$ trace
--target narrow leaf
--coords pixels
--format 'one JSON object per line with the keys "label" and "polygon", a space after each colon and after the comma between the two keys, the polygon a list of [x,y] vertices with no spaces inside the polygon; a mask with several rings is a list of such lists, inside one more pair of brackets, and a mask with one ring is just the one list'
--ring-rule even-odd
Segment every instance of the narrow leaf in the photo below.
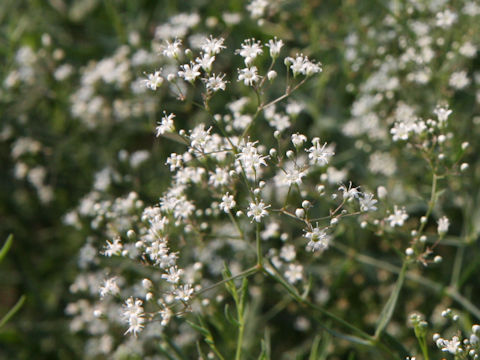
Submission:
{"label": "narrow leaf", "polygon": [[12,244],[13,240],[13,234],[10,234],[7,239],[5,243],[0,251],[0,263],[6,255],[10,248]]}
{"label": "narrow leaf", "polygon": [[4,326],[9,320],[9,319],[17,313],[23,305],[26,299],[26,295],[22,295],[13,308],[9,310],[9,311],[0,321],[0,328]]}
{"label": "narrow leaf", "polygon": [[396,283],[395,287],[383,309],[380,315],[375,333],[375,337],[378,338],[379,336],[388,324],[391,319],[393,315],[400,292],[403,285],[407,269],[407,265],[406,261],[404,261]]}

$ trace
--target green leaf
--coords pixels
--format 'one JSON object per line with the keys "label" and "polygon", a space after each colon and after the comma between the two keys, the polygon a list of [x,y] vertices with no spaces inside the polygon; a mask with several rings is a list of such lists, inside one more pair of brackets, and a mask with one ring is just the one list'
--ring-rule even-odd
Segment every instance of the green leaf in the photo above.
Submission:
{"label": "green leaf", "polygon": [[313,341],[309,357],[309,360],[317,360],[319,356],[318,352],[320,343],[320,336],[318,335],[316,335]]}
{"label": "green leaf", "polygon": [[0,251],[0,262],[1,262],[8,252],[12,244],[13,240],[13,234],[10,234],[7,239],[5,243]]}
{"label": "green leaf", "polygon": [[9,310],[9,311],[0,321],[0,328],[4,326],[10,319],[12,317],[18,312],[23,305],[26,299],[26,295],[22,295],[13,308]]}
{"label": "green leaf", "polygon": [[380,315],[375,333],[375,336],[377,339],[388,324],[391,319],[393,315],[400,292],[403,285],[406,273],[407,267],[407,263],[408,262],[404,261],[396,283],[395,287],[383,309]]}

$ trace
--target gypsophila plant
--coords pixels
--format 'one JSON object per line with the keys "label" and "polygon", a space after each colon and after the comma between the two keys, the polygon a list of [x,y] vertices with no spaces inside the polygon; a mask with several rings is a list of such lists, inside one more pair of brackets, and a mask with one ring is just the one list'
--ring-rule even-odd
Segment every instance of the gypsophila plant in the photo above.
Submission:
{"label": "gypsophila plant", "polygon": [[0,213],[2,234],[16,233],[16,241],[0,273],[7,294],[0,303],[3,313],[13,306],[12,300],[25,293],[29,300],[1,334],[1,358],[224,359],[478,359],[480,309],[477,303],[479,264],[477,253],[480,223],[478,153],[480,95],[478,61],[480,3],[476,0],[336,1],[246,0],[170,2],[110,0],[33,2],[27,7],[6,1],[0,7],[0,51],[6,63],[0,70],[0,138],[2,185]]}

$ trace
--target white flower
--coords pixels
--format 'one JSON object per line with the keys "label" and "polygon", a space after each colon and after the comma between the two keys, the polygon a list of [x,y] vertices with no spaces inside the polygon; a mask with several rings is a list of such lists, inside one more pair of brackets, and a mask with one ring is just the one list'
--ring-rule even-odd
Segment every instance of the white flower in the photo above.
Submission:
{"label": "white flower", "polygon": [[153,73],[148,75],[146,80],[144,80],[145,84],[146,87],[154,91],[163,84],[164,79],[161,75],[161,70],[158,70]]}
{"label": "white flower", "polygon": [[257,142],[248,142],[240,148],[241,152],[236,155],[238,160],[240,161],[242,165],[247,171],[254,170],[260,170],[261,165],[265,166],[267,165],[265,160],[267,157],[260,154],[255,146]]}
{"label": "white flower", "polygon": [[223,80],[226,74],[222,75],[218,75],[212,74],[212,76],[205,80],[207,90],[211,90],[211,91],[215,92],[219,90],[225,90],[226,86],[226,82]]}
{"label": "white flower", "polygon": [[212,172],[210,173],[209,184],[211,184],[215,187],[220,187],[220,186],[228,184],[229,178],[230,178],[228,170],[218,167],[217,166],[214,173]]}
{"label": "white flower", "polygon": [[251,66],[253,67],[249,67],[242,69],[237,70],[239,71],[238,81],[243,81],[245,85],[250,86],[251,86],[260,80],[260,76],[258,75],[258,71],[256,66]]}
{"label": "white flower", "polygon": [[162,326],[166,326],[169,322],[173,314],[173,312],[167,307],[163,308],[165,309],[160,310],[160,314],[162,319],[161,324]]}
{"label": "white flower", "polygon": [[202,57],[197,57],[195,60],[198,65],[205,71],[208,73],[212,70],[213,63],[215,60],[215,56],[211,56],[211,55],[207,53],[208,54],[203,54]]}
{"label": "white flower", "polygon": [[442,338],[437,339],[436,342],[437,347],[438,347],[444,352],[448,352],[452,354],[457,354],[457,353],[461,348],[461,342],[460,342],[458,337],[457,336],[453,336],[451,340],[447,340]]}
{"label": "white flower", "polygon": [[176,266],[171,266],[173,267],[168,268],[167,272],[161,276],[163,278],[161,279],[165,279],[168,282],[173,284],[177,284],[179,282],[180,278],[184,271]]}
{"label": "white flower", "polygon": [[290,186],[294,184],[299,185],[302,183],[302,178],[306,176],[306,172],[305,170],[301,170],[295,167],[294,168],[285,170],[285,172],[280,173],[279,179],[280,183],[280,184]]}
{"label": "white flower", "polygon": [[323,72],[320,64],[317,64],[309,60],[308,57],[301,54],[296,54],[295,58],[289,57],[285,58],[285,63],[290,66],[290,68],[295,76],[301,74],[308,76],[312,75],[315,73]]}
{"label": "white flower", "polygon": [[236,53],[240,54],[244,59],[246,66],[250,65],[257,56],[263,53],[263,51],[261,47],[261,42],[254,39],[246,39],[242,44],[240,49],[236,50]]}
{"label": "white flower", "polygon": [[252,0],[246,8],[250,13],[252,18],[256,19],[262,17],[264,14],[265,10],[268,5],[268,1],[266,0]]}
{"label": "white flower", "polygon": [[446,234],[450,225],[450,221],[449,220],[445,215],[438,220],[438,226],[437,230],[439,235],[442,236]]}
{"label": "white flower", "polygon": [[329,151],[326,147],[328,143],[324,143],[321,147],[319,139],[313,139],[312,142],[313,146],[308,149],[307,152],[309,152],[308,158],[310,159],[312,164],[318,164],[321,166],[328,164],[328,159],[334,155],[334,153]]}
{"label": "white flower", "polygon": [[362,198],[359,198],[360,206],[361,211],[367,212],[368,211],[373,211],[377,210],[377,206],[373,206],[377,203],[377,200],[372,197],[375,196],[371,193],[364,193]]}
{"label": "white flower", "polygon": [[228,191],[222,198],[222,202],[219,205],[220,209],[227,213],[233,208],[235,207],[236,203],[234,199],[233,195],[229,195]]}
{"label": "white flower", "polygon": [[293,284],[303,279],[303,266],[298,264],[289,264],[287,271],[285,271],[285,276],[288,282],[292,284]]}
{"label": "white flower", "polygon": [[343,198],[346,200],[357,198],[361,195],[361,193],[358,189],[360,188],[358,187],[352,187],[352,182],[350,182],[348,188],[344,185],[341,185],[338,190],[342,191],[343,193]]}
{"label": "white flower", "polygon": [[274,59],[276,59],[278,56],[280,52],[280,51],[284,44],[282,40],[277,40],[276,36],[274,39],[269,40],[268,44],[265,45],[270,48],[270,56]]}
{"label": "white flower", "polygon": [[133,333],[134,336],[137,336],[137,333],[143,330],[145,321],[144,314],[144,310],[142,306],[143,302],[139,299],[134,300],[131,296],[128,300],[127,298],[125,305],[123,307],[123,312],[122,314],[124,318],[129,323],[129,327],[125,334],[129,333]]}
{"label": "white flower", "polygon": [[178,58],[181,52],[180,45],[181,47],[181,40],[175,39],[176,40],[172,43],[170,43],[167,39],[166,44],[166,45],[162,47],[162,54],[167,57],[172,58]]}
{"label": "white flower", "polygon": [[120,240],[122,240],[118,237],[114,239],[113,243],[112,243],[107,240],[107,244],[104,253],[105,256],[110,257],[114,255],[121,255],[122,249],[123,249],[123,245]]}
{"label": "white flower", "polygon": [[294,246],[290,244],[283,246],[280,251],[280,257],[286,261],[289,262],[294,260],[296,256],[295,246]]}
{"label": "white flower", "polygon": [[260,222],[262,218],[268,214],[267,210],[265,210],[271,206],[269,204],[268,206],[261,200],[259,203],[257,199],[255,202],[251,202],[249,205],[249,209],[247,213],[247,216],[252,218],[252,221]]}
{"label": "white flower", "polygon": [[180,66],[182,70],[178,72],[178,76],[185,79],[186,81],[193,82],[200,75],[199,68],[200,70],[200,65],[191,63],[189,64],[185,64]]}
{"label": "white flower", "polygon": [[405,209],[406,208],[399,209],[395,204],[394,209],[394,213],[390,215],[386,219],[386,221],[390,222],[390,226],[392,227],[399,226],[403,226],[405,221],[409,217]]}
{"label": "white flower", "polygon": [[292,142],[295,147],[299,147],[303,145],[303,143],[307,141],[307,137],[305,135],[297,133],[293,134],[292,133],[291,140]]}
{"label": "white flower", "polygon": [[120,290],[118,286],[116,281],[118,277],[111,277],[113,278],[105,279],[103,284],[100,288],[100,297],[102,298],[109,294],[115,295],[119,293]]}
{"label": "white flower", "polygon": [[308,231],[305,231],[305,236],[309,241],[306,248],[308,252],[309,251],[315,252],[316,251],[322,252],[328,248],[330,241],[330,237],[325,230],[321,229],[318,226]]}
{"label": "white flower", "polygon": [[454,88],[457,89],[462,89],[469,85],[470,84],[470,80],[467,75],[466,71],[453,72],[449,80],[449,85]]}
{"label": "white flower", "polygon": [[165,112],[164,115],[161,120],[161,122],[157,124],[156,131],[156,137],[158,137],[163,134],[167,132],[171,132],[175,131],[175,128],[173,120],[175,118],[175,114],[172,113],[168,115]]}
{"label": "white flower", "polygon": [[191,298],[194,291],[190,284],[184,284],[186,285],[181,285],[177,288],[174,291],[174,293],[175,299],[184,302],[188,302]]}
{"label": "white flower", "polygon": [[457,14],[453,12],[448,9],[445,10],[445,11],[437,13],[436,16],[436,25],[443,28],[448,28],[455,22],[457,18]]}
{"label": "white flower", "polygon": [[224,43],[224,39],[222,38],[213,38],[210,34],[210,37],[205,39],[201,46],[202,50],[206,53],[210,55],[214,55],[220,53],[221,50],[225,48],[226,47],[222,44]]}

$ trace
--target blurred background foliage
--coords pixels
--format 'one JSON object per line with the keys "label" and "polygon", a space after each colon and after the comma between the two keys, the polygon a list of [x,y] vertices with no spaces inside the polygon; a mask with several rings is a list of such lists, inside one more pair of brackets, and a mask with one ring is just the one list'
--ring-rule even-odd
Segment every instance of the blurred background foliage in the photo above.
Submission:
{"label": "blurred background foliage", "polygon": [[[380,143],[397,161],[398,173],[389,178],[373,175],[365,168],[369,158],[368,135],[353,139],[344,135],[341,127],[351,118],[351,108],[361,86],[378,67],[379,46],[394,57],[402,51],[381,43],[382,20],[392,14],[392,6],[381,1],[281,1],[271,18],[260,25],[246,14],[244,0],[191,1],[153,0],[1,0],[0,5],[0,78],[4,84],[0,91],[0,240],[14,233],[13,247],[0,266],[0,316],[6,313],[24,293],[27,299],[22,309],[0,332],[0,357],[7,359],[82,359],[86,336],[70,332],[65,308],[72,299],[69,288],[77,272],[77,254],[89,233],[65,225],[63,219],[93,187],[96,173],[106,167],[116,169],[109,195],[113,198],[135,190],[146,203],[154,203],[169,183],[169,173],[163,162],[177,145],[163,139],[156,141],[152,131],[165,108],[176,113],[180,128],[200,114],[191,105],[174,102],[165,94],[132,94],[129,81],[112,85],[105,81],[95,89],[106,100],[98,110],[93,127],[72,114],[72,96],[78,90],[83,69],[93,62],[113,56],[124,45],[130,53],[142,48],[150,49],[156,27],[180,13],[197,13],[201,20],[195,32],[226,36],[229,48],[236,48],[247,37],[267,40],[275,36],[284,40],[291,54],[301,51],[324,64],[324,73],[306,84],[297,97],[308,108],[295,125],[297,131],[335,141],[337,148],[336,168],[347,167],[351,179],[372,189],[385,183],[396,185],[401,180],[410,199],[409,213],[420,216],[425,211],[425,199],[431,180],[422,178],[425,167],[400,146]],[[479,115],[474,91],[451,92],[446,75],[460,65],[460,61],[439,58],[432,65],[433,79],[428,88],[405,85],[395,95],[395,99],[420,103],[422,115],[429,116],[439,100],[449,99],[455,114],[453,129],[459,141],[469,141],[475,149],[467,155],[472,169],[468,176],[445,181],[444,187],[465,193],[465,197],[449,194],[441,201],[453,225],[451,233],[464,241],[452,240],[453,246],[439,250],[446,260],[444,270],[432,271],[427,275],[442,284],[456,264],[451,249],[462,248],[466,270],[460,274],[460,288],[468,297],[480,294],[478,247],[479,206],[478,129],[472,119]],[[395,278],[393,273],[357,262],[354,254],[335,249],[336,259],[329,263],[329,275],[321,279],[329,288],[328,307],[353,323],[374,325],[374,319],[366,319],[372,308],[380,309]],[[282,326],[293,327],[295,304],[284,303],[286,311],[277,316],[269,312],[283,292],[277,292],[258,305],[267,318],[271,317],[272,343],[278,344],[275,352],[304,359],[308,351],[301,331],[286,331],[290,338],[283,337]],[[429,313],[433,302],[451,304],[438,288],[430,292],[421,283],[411,282],[401,298],[396,323],[404,325],[409,311],[423,309]],[[388,248],[377,235],[344,226],[337,236],[350,246],[374,259]],[[150,101],[144,110],[120,120],[115,114],[115,99],[124,99],[127,108],[140,99]],[[23,79],[10,86],[5,86],[10,74],[20,68],[19,51],[28,47],[35,55],[25,60],[29,69]],[[352,61],[345,59],[349,44],[344,40],[353,32],[359,38],[358,68],[352,71]],[[130,153],[148,150],[151,157],[133,170],[125,160]],[[158,67],[156,62],[129,68],[133,80]],[[450,32],[451,41],[473,32],[478,34],[478,27],[464,29],[461,23]],[[236,25],[225,25],[221,19],[225,12],[242,14],[242,21]],[[30,151],[13,156],[16,140],[26,138]],[[40,166],[38,177],[18,176],[23,170],[16,165],[20,161],[30,170]],[[396,34],[411,43],[415,37],[406,23]],[[477,56],[463,64],[471,75],[478,70],[480,60]],[[55,73],[62,64],[71,65],[71,74],[61,81]],[[224,71],[235,75],[240,59],[228,59]],[[394,100],[378,111],[386,118],[395,110]],[[405,239],[391,238],[389,243],[401,250]],[[395,261],[395,253],[390,249],[391,257],[383,257],[384,262]],[[325,336],[321,345],[327,347],[333,342]],[[340,355],[347,359],[349,344]],[[396,17],[408,16],[400,10]]]}

